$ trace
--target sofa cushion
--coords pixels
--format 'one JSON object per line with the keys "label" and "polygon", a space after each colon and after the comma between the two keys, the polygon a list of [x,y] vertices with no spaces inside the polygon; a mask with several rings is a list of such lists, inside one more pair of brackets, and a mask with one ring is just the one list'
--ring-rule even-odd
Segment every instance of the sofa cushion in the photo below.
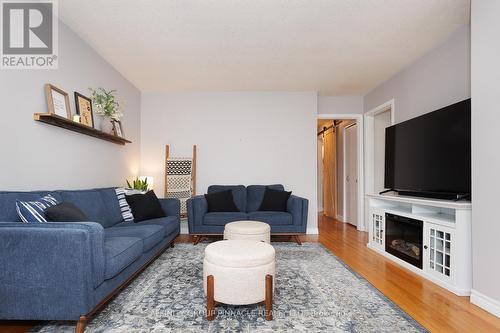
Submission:
{"label": "sofa cushion", "polygon": [[168,217],[153,219],[143,221],[139,224],[132,222],[127,222],[119,223],[113,227],[127,227],[134,226],[153,225],[162,226],[164,229],[164,233],[163,237],[167,237],[169,235],[173,232],[178,230],[180,226],[178,219],[174,216],[168,216]]}
{"label": "sofa cushion", "polygon": [[283,191],[284,189],[283,185],[279,184],[272,185],[251,185],[247,187],[247,212],[257,211],[262,203],[266,187],[276,190]]}
{"label": "sofa cushion", "polygon": [[241,185],[213,185],[208,187],[207,193],[209,194],[223,191],[228,190],[232,190],[234,202],[240,211],[241,212],[246,212],[247,193],[245,186]]}
{"label": "sofa cushion", "polygon": [[67,191],[60,191],[63,202],[68,202],[72,203],[82,211],[88,217],[90,221],[100,223],[105,228],[110,227],[122,221],[122,217],[120,208],[114,188],[104,188],[102,189],[81,190]]}
{"label": "sofa cushion", "polygon": [[246,213],[238,212],[215,212],[213,213],[208,213],[204,215],[203,222],[204,225],[223,226],[228,223],[230,222],[242,220],[247,220],[247,215]]}
{"label": "sofa cushion", "polygon": [[61,197],[58,193],[49,191],[22,192],[16,192],[2,191],[0,194],[0,222],[22,222],[16,211],[16,201],[35,201],[49,194],[53,196],[58,202],[62,201]]}
{"label": "sofa cushion", "polygon": [[137,225],[132,226],[124,227],[113,226],[104,230],[106,237],[135,237],[141,239],[143,243],[143,252],[147,252],[157,244],[163,240],[165,232],[164,227],[157,225]]}
{"label": "sofa cushion", "polygon": [[143,252],[143,244],[140,238],[132,237],[106,237],[104,241],[105,261],[105,272],[104,277],[106,280],[112,278],[120,273],[124,269],[131,264],[141,256]]}
{"label": "sofa cushion", "polygon": [[257,212],[252,212],[248,213],[248,219],[251,220],[264,222],[272,226],[283,225],[289,225],[293,224],[292,216],[290,213],[284,212],[259,211],[255,211]]}

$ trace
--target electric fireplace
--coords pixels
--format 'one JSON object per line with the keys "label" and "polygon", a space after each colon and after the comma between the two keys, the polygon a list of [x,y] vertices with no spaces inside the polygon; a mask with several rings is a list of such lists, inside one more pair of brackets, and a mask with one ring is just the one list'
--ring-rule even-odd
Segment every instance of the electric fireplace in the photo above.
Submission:
{"label": "electric fireplace", "polygon": [[385,240],[385,251],[417,267],[422,269],[423,251],[423,222],[419,220],[413,219],[407,217],[386,213],[385,216],[385,225],[386,229]]}

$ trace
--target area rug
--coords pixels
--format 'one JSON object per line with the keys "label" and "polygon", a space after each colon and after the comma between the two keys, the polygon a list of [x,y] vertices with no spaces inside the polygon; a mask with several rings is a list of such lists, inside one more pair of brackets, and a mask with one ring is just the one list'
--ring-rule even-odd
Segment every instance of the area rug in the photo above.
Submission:
{"label": "area rug", "polygon": [[[306,243],[301,246],[291,243],[273,243],[277,256],[277,271],[274,301],[274,321],[264,321],[264,306],[218,306],[215,320],[209,323],[205,318],[205,300],[202,282],[202,267],[203,253],[206,243],[195,246],[188,244],[176,244],[175,248],[169,249],[151,265],[111,302],[89,323],[86,332],[243,332],[270,332],[274,331],[309,332],[427,332],[424,328],[383,295],[364,279],[351,270],[333,254],[317,243]],[[75,327],[68,324],[53,323],[36,328],[34,332],[73,332]]]}

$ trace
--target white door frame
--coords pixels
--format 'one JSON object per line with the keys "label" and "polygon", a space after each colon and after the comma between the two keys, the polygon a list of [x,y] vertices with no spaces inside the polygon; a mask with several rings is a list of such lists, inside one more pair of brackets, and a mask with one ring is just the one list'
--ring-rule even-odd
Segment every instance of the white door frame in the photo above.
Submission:
{"label": "white door frame", "polygon": [[[364,129],[363,123],[364,119],[363,114],[319,114],[318,119],[348,120],[355,120],[358,127],[357,148],[357,152],[358,156],[357,161],[358,194],[357,207],[357,229],[360,231],[366,231],[367,229],[366,220],[362,217],[364,217],[364,208],[365,210],[364,201],[364,151],[363,147],[364,141],[363,139]],[[344,198],[344,207],[345,205],[345,196]],[[345,192],[345,185],[344,190]],[[344,213],[345,216],[345,210]]]}
{"label": "white door frame", "polygon": [[[346,172],[347,168],[346,164],[346,146],[347,148],[346,141],[346,130],[351,127],[353,126],[357,126],[356,122],[350,124],[343,128],[342,134],[343,152],[343,190],[343,222],[348,222],[347,215],[347,181]],[[359,127],[355,130],[359,131]],[[362,180],[358,179],[358,183]],[[359,165],[358,163],[358,167],[359,169]]]}
{"label": "white door frame", "polygon": [[365,165],[364,163],[365,173],[365,189],[367,194],[374,194],[375,186],[374,164],[375,146],[373,138],[374,138],[374,120],[375,116],[386,111],[390,110],[391,114],[391,125],[395,125],[395,108],[394,110],[395,102],[393,98],[369,111],[364,114],[364,134],[365,142],[364,146],[365,148],[364,157]]}

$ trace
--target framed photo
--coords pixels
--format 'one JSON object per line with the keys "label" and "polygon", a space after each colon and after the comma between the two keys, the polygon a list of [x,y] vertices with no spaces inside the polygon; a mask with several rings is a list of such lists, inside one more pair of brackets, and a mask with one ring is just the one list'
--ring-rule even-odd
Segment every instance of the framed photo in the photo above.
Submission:
{"label": "framed photo", "polygon": [[50,84],[45,84],[45,92],[48,106],[48,110],[50,114],[54,114],[64,118],[71,119],[72,117],[70,108],[69,95],[64,91]]}
{"label": "framed photo", "polygon": [[91,99],[77,92],[74,92],[76,108],[76,114],[80,116],[80,123],[89,126],[89,127],[93,127],[93,116],[92,103]]}
{"label": "framed photo", "polygon": [[113,127],[115,135],[119,137],[124,138],[124,135],[121,121],[114,120],[113,123]]}

